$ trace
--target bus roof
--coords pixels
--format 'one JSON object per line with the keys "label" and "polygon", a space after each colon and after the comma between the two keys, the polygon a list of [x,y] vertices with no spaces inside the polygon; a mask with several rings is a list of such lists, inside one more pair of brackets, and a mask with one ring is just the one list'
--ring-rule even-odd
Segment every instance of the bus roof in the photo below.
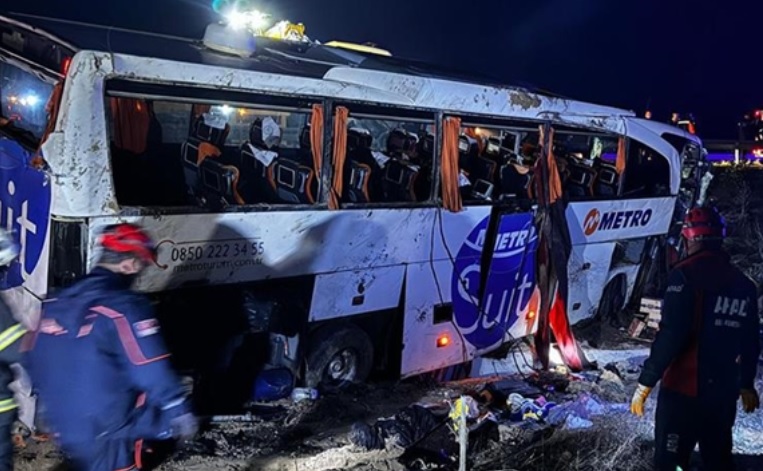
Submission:
{"label": "bus roof", "polygon": [[[349,66],[372,70],[473,83],[497,87],[506,87],[493,78],[473,73],[466,73],[427,63],[317,44],[295,44],[290,42],[257,37],[260,48],[256,56],[250,58],[213,54],[204,54],[201,38],[196,39],[85,23],[26,14],[10,13],[6,17],[50,34],[49,39],[79,50],[90,50],[158,58],[176,61],[210,65],[217,65],[241,69],[301,76],[311,78],[321,78],[332,68],[338,66]],[[551,93],[524,86],[516,87],[550,96],[556,96]]]}
{"label": "bus roof", "polygon": [[[72,73],[68,74],[62,102],[81,101],[88,103],[103,91],[103,81],[120,78],[148,83],[196,86],[224,90],[364,102],[452,114],[478,124],[480,119],[514,119],[541,122],[548,120],[553,123],[631,136],[647,144],[667,158],[671,168],[671,189],[676,192],[680,179],[680,157],[649,123],[639,124],[634,112],[556,97],[519,87],[489,85],[477,79],[466,79],[409,61],[337,48],[258,38],[258,51],[250,57],[227,55],[205,47],[203,41],[24,15],[0,16],[0,53],[63,77],[63,65],[71,60]],[[60,214],[96,214],[105,202],[80,201]],[[90,119],[97,110],[76,108],[60,116],[57,126],[78,126],[77,119],[70,123],[73,112],[82,120]],[[79,146],[96,149],[101,136],[98,129],[89,129],[87,138],[80,136]],[[85,156],[80,149],[77,159],[105,165],[109,158],[105,150],[99,150],[98,155]],[[82,188],[110,187],[107,182],[93,182]],[[97,179],[98,169],[90,169],[89,176]]]}
{"label": "bus roof", "polygon": [[[383,78],[401,75],[418,78],[418,85],[427,84],[428,91],[456,92],[452,85],[461,86],[461,93],[468,92],[468,88],[480,87],[488,96],[493,90],[502,93],[513,91],[530,105],[534,100],[526,100],[526,93],[539,94],[546,98],[581,104],[546,92],[523,87],[497,84],[495,80],[475,74],[467,74],[415,61],[315,44],[303,44],[258,37],[258,52],[251,57],[241,57],[217,53],[204,47],[201,40],[31,15],[12,13],[0,18],[0,28],[14,27],[35,35],[39,39],[53,43],[70,54],[80,50],[88,50],[168,60],[172,61],[316,79],[325,79],[373,87],[392,92],[400,92],[400,87],[389,86]],[[585,103],[585,114],[596,116],[635,116],[631,111]],[[38,48],[30,48],[27,59],[37,63],[44,62],[38,57],[33,57]],[[422,107],[440,108],[438,104],[421,103]],[[410,95],[412,91],[409,86],[406,94]]]}

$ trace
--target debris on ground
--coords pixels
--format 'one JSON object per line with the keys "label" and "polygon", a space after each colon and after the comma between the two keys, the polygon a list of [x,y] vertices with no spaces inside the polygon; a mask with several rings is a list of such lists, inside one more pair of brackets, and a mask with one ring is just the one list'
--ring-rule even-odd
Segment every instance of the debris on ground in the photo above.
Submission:
{"label": "debris on ground", "polygon": [[[361,385],[296,402],[288,396],[272,404],[255,406],[248,415],[215,417],[194,441],[176,453],[170,461],[159,467],[157,471],[257,470],[274,471],[318,470],[325,471],[344,469],[356,471],[385,470],[456,470],[459,450],[451,412],[457,406],[467,410],[469,469],[475,471],[502,470],[525,471],[547,470],[604,471],[637,471],[651,469],[653,422],[647,418],[641,419],[630,415],[628,404],[645,358],[644,349],[611,353],[597,350],[599,369],[574,374],[560,369],[528,375],[492,376],[436,385],[412,381],[391,384]],[[27,439],[24,447],[17,450],[16,470],[51,470],[61,459],[53,444]],[[758,431],[763,429],[763,411],[752,414],[740,413],[735,430],[735,452],[750,455],[763,455]],[[647,402],[646,417],[653,417],[658,391]],[[762,469],[759,464],[739,469]]]}

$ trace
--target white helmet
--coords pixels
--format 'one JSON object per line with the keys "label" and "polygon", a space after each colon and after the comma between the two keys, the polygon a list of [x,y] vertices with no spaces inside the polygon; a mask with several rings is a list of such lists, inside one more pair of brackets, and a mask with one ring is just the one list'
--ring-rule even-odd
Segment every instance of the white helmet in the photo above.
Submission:
{"label": "white helmet", "polygon": [[6,266],[15,260],[18,255],[18,250],[10,234],[5,229],[0,229],[0,266]]}

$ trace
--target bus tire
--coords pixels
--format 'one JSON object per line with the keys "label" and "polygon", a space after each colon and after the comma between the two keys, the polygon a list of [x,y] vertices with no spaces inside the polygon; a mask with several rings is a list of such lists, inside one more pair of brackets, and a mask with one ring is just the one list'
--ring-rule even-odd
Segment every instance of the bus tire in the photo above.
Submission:
{"label": "bus tire", "polygon": [[316,388],[320,386],[340,389],[350,384],[364,382],[370,374],[373,364],[374,355],[372,342],[367,334],[361,329],[352,325],[343,325],[338,327],[327,326],[316,331],[311,338],[305,360],[305,387]]}
{"label": "bus tire", "polygon": [[605,287],[598,310],[598,317],[601,322],[609,322],[613,325],[620,327],[624,320],[621,311],[624,305],[626,296],[625,277],[618,275]]}

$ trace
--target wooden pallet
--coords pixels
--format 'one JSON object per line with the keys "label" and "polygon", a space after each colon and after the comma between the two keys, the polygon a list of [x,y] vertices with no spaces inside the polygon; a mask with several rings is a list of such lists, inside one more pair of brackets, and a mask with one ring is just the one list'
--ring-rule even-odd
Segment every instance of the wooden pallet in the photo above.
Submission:
{"label": "wooden pallet", "polygon": [[661,314],[662,300],[654,298],[642,298],[639,311],[635,316],[628,330],[629,335],[632,339],[649,341],[653,340],[659,327],[659,323],[661,318]]}

